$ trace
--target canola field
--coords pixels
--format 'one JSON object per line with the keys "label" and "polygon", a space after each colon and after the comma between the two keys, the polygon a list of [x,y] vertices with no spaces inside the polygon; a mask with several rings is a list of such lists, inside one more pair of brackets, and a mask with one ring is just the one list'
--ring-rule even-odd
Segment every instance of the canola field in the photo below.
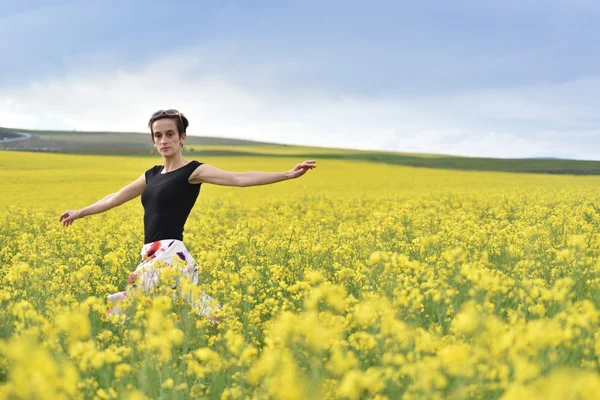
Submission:
{"label": "canola field", "polygon": [[[184,231],[184,243],[200,266],[200,284],[195,289],[209,294],[223,304],[218,325],[200,316],[165,283],[151,296],[133,296],[126,316],[106,315],[106,295],[126,289],[128,275],[137,266],[143,241],[142,208],[139,198],[102,214],[86,217],[65,228],[57,221],[64,210],[85,207],[134,180],[162,159],[0,152],[0,160],[0,399],[329,399],[594,399],[600,392],[600,178],[432,170],[364,163],[322,160],[302,178],[266,186],[239,188],[204,185]],[[304,159],[217,157],[199,160],[227,170],[286,171]],[[166,283],[174,276],[166,271],[161,277]]]}

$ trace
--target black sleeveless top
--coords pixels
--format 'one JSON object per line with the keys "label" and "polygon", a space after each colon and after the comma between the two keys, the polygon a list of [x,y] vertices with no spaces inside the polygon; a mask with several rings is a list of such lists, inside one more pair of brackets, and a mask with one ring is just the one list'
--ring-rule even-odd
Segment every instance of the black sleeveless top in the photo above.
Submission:
{"label": "black sleeveless top", "polygon": [[175,239],[183,241],[183,235],[184,225],[199,194],[201,184],[190,184],[187,179],[198,166],[204,164],[194,160],[184,166],[162,175],[163,165],[157,165],[145,172],[146,186],[141,197],[141,201],[144,208],[144,222],[145,244],[164,239]]}

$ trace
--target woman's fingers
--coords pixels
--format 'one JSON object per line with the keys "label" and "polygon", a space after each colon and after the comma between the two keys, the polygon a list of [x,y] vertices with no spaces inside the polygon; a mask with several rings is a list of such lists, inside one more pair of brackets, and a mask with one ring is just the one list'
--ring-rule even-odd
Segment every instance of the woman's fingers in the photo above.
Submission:
{"label": "woman's fingers", "polygon": [[295,172],[295,177],[298,177],[303,175],[309,170],[316,168],[316,164],[315,166],[316,161],[314,160],[307,160],[302,163],[298,164],[291,170]]}
{"label": "woman's fingers", "polygon": [[298,164],[298,167],[305,168],[316,168],[316,164],[315,166],[316,161],[312,160],[308,160],[300,164]]}
{"label": "woman's fingers", "polygon": [[60,216],[59,221],[60,222],[66,227],[70,226],[73,222],[75,218],[74,217],[75,212],[71,210],[67,210]]}

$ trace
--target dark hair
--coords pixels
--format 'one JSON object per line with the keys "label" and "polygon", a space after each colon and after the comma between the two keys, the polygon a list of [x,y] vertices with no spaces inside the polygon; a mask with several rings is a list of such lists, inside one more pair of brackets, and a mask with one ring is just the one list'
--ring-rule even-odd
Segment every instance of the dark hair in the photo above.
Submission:
{"label": "dark hair", "polygon": [[180,116],[173,116],[165,114],[155,118],[150,118],[148,125],[151,131],[151,138],[154,142],[154,135],[152,126],[154,122],[158,120],[167,118],[172,120],[177,126],[178,132],[180,138],[182,133],[186,133],[186,130],[189,125],[189,120],[183,115],[185,114],[180,114]]}

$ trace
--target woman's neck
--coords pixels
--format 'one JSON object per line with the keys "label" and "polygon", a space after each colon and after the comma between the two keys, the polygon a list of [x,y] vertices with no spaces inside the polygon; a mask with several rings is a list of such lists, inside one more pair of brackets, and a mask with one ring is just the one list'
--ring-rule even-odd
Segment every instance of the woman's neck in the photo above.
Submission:
{"label": "woman's neck", "polygon": [[163,172],[166,173],[179,168],[185,165],[188,161],[184,159],[182,155],[181,154],[177,154],[177,155],[169,157],[163,157],[163,161],[164,165]]}

